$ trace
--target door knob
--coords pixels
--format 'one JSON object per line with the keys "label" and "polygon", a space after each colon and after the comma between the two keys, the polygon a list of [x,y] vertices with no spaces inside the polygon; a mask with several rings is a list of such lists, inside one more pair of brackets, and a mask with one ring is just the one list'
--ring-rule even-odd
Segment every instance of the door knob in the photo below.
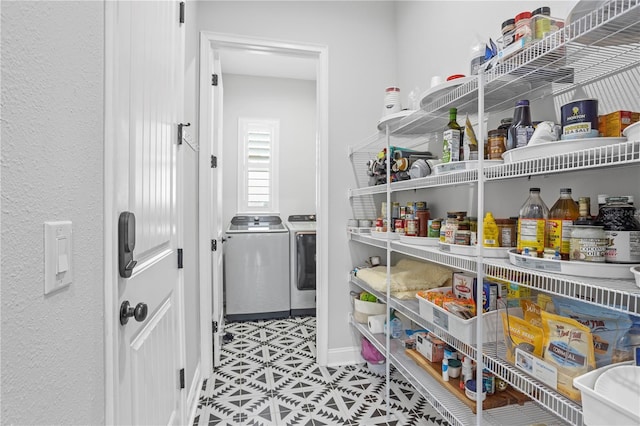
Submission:
{"label": "door knob", "polygon": [[148,312],[148,308],[147,304],[143,303],[138,303],[135,307],[131,307],[129,301],[125,301],[121,303],[120,314],[120,322],[122,326],[128,323],[130,317],[134,317],[136,321],[141,322],[145,320],[147,316]]}

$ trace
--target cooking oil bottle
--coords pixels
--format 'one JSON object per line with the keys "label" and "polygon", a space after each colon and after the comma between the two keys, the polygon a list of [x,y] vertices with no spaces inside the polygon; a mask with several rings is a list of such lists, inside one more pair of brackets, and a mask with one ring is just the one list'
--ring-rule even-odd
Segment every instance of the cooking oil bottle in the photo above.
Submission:
{"label": "cooking oil bottle", "polygon": [[569,188],[562,188],[560,191],[560,197],[550,209],[546,227],[546,247],[554,250],[559,251],[561,260],[569,260],[570,246],[570,236],[572,227],[574,223],[578,218],[580,214],[579,208],[571,196],[572,190]]}
{"label": "cooking oil bottle", "polygon": [[545,245],[545,235],[546,221],[550,212],[540,195],[540,188],[530,188],[529,192],[529,196],[521,208],[519,214],[518,223],[517,252],[522,253],[526,247],[531,255],[535,252],[538,257],[542,257]]}

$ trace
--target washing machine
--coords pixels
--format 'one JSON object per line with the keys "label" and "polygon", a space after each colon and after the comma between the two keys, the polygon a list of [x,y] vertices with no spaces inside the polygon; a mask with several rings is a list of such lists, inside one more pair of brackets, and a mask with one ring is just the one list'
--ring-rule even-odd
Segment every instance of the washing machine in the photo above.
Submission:
{"label": "washing machine", "polygon": [[293,215],[288,217],[287,225],[290,232],[291,273],[290,271],[291,283],[290,288],[291,310],[291,316],[315,316],[316,312],[316,215]]}
{"label": "washing machine", "polygon": [[285,318],[289,316],[290,308],[290,280],[289,231],[279,216],[234,216],[226,232],[226,240],[224,248],[224,279],[225,313],[227,321],[243,321],[264,319]]}

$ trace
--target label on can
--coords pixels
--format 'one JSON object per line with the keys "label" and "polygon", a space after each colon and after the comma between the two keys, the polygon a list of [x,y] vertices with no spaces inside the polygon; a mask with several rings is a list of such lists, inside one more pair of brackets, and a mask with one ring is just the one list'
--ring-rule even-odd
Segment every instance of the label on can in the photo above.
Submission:
{"label": "label on can", "polygon": [[640,231],[605,231],[609,242],[605,255],[606,262],[617,263],[640,263]]}
{"label": "label on can", "polygon": [[406,225],[405,231],[407,236],[416,236],[418,231],[418,220],[412,219],[407,219],[405,222],[405,227]]}
{"label": "label on can", "polygon": [[607,239],[597,238],[570,238],[570,260],[577,260],[591,262],[605,262],[605,253],[607,249],[608,241]]}
{"label": "label on can", "polygon": [[536,252],[542,253],[544,251],[545,233],[545,219],[530,219],[522,218],[518,220],[518,250],[521,251],[526,247],[530,248],[534,248]]}
{"label": "label on can", "polygon": [[402,219],[395,219],[394,224],[394,232],[404,234],[405,232],[405,221]]}

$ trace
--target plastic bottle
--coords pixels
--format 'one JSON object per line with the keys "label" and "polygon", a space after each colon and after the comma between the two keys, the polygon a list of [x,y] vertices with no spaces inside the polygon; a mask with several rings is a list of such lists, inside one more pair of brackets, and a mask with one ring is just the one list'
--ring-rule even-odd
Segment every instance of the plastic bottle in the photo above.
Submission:
{"label": "plastic bottle", "polygon": [[549,211],[549,216],[546,226],[546,240],[545,247],[559,251],[561,260],[569,260],[571,230],[574,223],[578,218],[580,213],[575,201],[571,197],[572,192],[570,188],[562,188],[560,191],[560,198],[557,200]]}
{"label": "plastic bottle", "polygon": [[526,147],[533,134],[534,130],[532,121],[530,108],[528,100],[520,100],[515,103],[514,117],[508,133],[507,142],[507,150],[515,148]]}
{"label": "plastic bottle", "polygon": [[483,221],[483,243],[484,247],[499,247],[499,230],[495,220],[491,212],[487,212]]}
{"label": "plastic bottle", "polygon": [[448,382],[449,381],[448,368],[448,360],[447,358],[443,358],[442,365],[442,374],[443,380]]}
{"label": "plastic bottle", "polygon": [[530,254],[538,257],[542,257],[545,245],[545,232],[546,222],[550,211],[540,196],[540,188],[530,188],[529,192],[529,196],[519,211],[518,226],[517,253],[522,253],[526,247]]}
{"label": "plastic bottle", "polygon": [[612,362],[615,363],[633,360],[636,348],[640,348],[640,322],[635,321],[631,327],[622,335],[616,343],[616,345],[612,353]]}
{"label": "plastic bottle", "polygon": [[442,162],[445,163],[461,160],[460,155],[460,150],[462,142],[462,128],[457,122],[457,108],[450,108],[449,113],[449,122],[443,133],[443,147]]}

